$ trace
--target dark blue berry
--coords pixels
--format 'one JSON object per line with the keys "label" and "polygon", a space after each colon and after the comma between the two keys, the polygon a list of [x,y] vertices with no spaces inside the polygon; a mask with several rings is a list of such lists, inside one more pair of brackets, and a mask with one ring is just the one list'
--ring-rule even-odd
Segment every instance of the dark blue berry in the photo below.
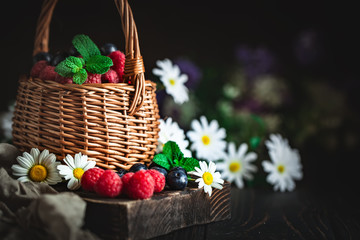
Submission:
{"label": "dark blue berry", "polygon": [[168,173],[166,169],[158,166],[154,166],[150,167],[150,169],[156,170],[160,172],[161,173],[166,177]]}
{"label": "dark blue berry", "polygon": [[56,53],[53,57],[50,63],[50,65],[54,66],[58,65],[61,61],[65,60],[69,55],[67,52],[63,51],[60,51]]}
{"label": "dark blue berry", "polygon": [[127,173],[128,173],[128,171],[124,169],[119,169],[117,173],[118,174],[120,178]]}
{"label": "dark blue berry", "polygon": [[50,63],[52,59],[52,55],[50,53],[46,52],[40,52],[34,56],[33,59],[33,64],[37,63],[39,61],[44,60]]}
{"label": "dark blue berry", "polygon": [[102,55],[108,56],[106,55],[109,55],[111,52],[116,51],[119,49],[116,47],[117,46],[111,43],[106,43],[100,48]]}
{"label": "dark blue berry", "polygon": [[179,167],[175,167],[169,170],[172,171],[182,171],[186,174],[187,174],[186,170],[182,167],[177,166]]}
{"label": "dark blue berry", "polygon": [[178,167],[176,169],[172,170],[171,169],[167,175],[166,180],[166,181],[169,187],[174,190],[180,190],[184,189],[187,185],[188,184],[188,180],[186,172],[186,171],[182,169],[184,168]]}
{"label": "dark blue berry", "polygon": [[136,172],[140,170],[146,170],[148,169],[147,166],[141,163],[137,163],[133,165],[129,170],[131,172]]}
{"label": "dark blue berry", "polygon": [[74,46],[71,46],[68,51],[69,55],[71,56],[75,56],[76,57],[80,55],[80,54]]}

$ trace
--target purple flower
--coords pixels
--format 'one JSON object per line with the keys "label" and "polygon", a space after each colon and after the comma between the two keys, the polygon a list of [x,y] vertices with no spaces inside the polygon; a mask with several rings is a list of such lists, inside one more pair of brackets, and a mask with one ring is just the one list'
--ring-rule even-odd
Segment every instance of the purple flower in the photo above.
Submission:
{"label": "purple flower", "polygon": [[294,51],[296,58],[300,64],[305,65],[311,65],[315,63],[318,61],[322,51],[320,42],[319,35],[318,33],[312,30],[307,30],[302,32],[301,32],[295,42]]}
{"label": "purple flower", "polygon": [[251,80],[260,75],[271,73],[274,69],[275,65],[275,58],[270,51],[263,47],[253,48],[243,45],[237,48],[235,54],[236,52],[236,57],[244,69],[245,72],[248,79]]}
{"label": "purple flower", "polygon": [[192,89],[196,88],[202,77],[202,73],[198,66],[196,66],[191,60],[182,57],[175,60],[174,63],[178,65],[182,73],[186,73],[184,74],[188,75],[188,80],[185,84],[188,88]]}

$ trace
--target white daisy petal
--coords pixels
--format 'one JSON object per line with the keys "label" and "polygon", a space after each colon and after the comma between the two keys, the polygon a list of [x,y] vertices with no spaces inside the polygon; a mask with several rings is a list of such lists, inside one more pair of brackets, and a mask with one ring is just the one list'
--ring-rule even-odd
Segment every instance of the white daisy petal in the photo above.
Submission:
{"label": "white daisy petal", "polygon": [[166,93],[167,93],[173,97],[175,103],[180,104],[184,103],[184,102],[188,101],[188,90],[184,84],[187,80],[187,76],[185,74],[181,74],[179,67],[177,65],[173,65],[169,59],[165,59],[162,61],[159,60],[155,62],[159,68],[155,68],[152,70],[153,74],[158,76],[164,85]]}
{"label": "white daisy petal", "polygon": [[[225,166],[222,166],[221,170],[221,176],[225,179],[231,183],[235,183],[238,188],[243,188],[244,185],[243,178],[247,178],[248,179],[252,177],[251,172],[256,171],[256,166],[251,163],[257,157],[256,153],[252,152],[247,153],[248,149],[248,145],[245,143],[241,144],[237,150],[234,143],[230,142],[228,145],[228,149],[227,153],[225,153],[223,157]],[[221,177],[216,175],[215,177]]]}
{"label": "white daisy petal", "polygon": [[27,175],[28,171],[28,169],[21,166],[17,164],[13,164],[15,165],[12,165],[13,175],[16,176],[23,176]]}
{"label": "white daisy petal", "polygon": [[30,153],[33,158],[35,162],[38,162],[38,158],[40,154],[40,152],[38,148],[32,148],[30,152]]}
{"label": "white daisy petal", "polygon": [[23,177],[19,177],[17,180],[21,182],[28,182],[31,180],[27,177],[29,176],[21,176]]}
{"label": "white daisy petal", "polygon": [[[41,153],[37,148],[31,148],[30,153],[24,152],[22,156],[18,156],[17,160],[19,164],[15,164],[11,167],[13,171],[13,176],[22,176],[18,180],[23,182],[26,181],[34,181],[55,184],[62,181],[57,170],[57,166],[60,162],[55,162],[56,158],[54,154],[50,154],[48,150],[44,149]],[[32,167],[37,167],[38,171],[31,171]],[[46,171],[43,171],[45,167]],[[53,177],[57,175],[59,177]]]}
{"label": "white daisy petal", "polygon": [[34,161],[30,161],[26,158],[21,156],[18,156],[17,159],[17,161],[20,165],[21,166],[27,169],[29,169],[35,164]]}
{"label": "white daisy petal", "polygon": [[71,190],[75,190],[79,189],[81,185],[80,181],[74,178],[71,178],[68,183],[67,186],[67,188]]}
{"label": "white daisy petal", "polygon": [[66,164],[67,165],[71,168],[74,169],[76,168],[76,166],[74,162],[74,160],[72,156],[68,154],[65,158],[64,161]]}
{"label": "white daisy petal", "polygon": [[220,184],[216,182],[213,182],[211,185],[211,186],[220,190],[224,187]]}
{"label": "white daisy petal", "polygon": [[85,163],[83,169],[85,171],[89,170],[90,169],[95,167],[96,163],[95,161],[89,161]]}
{"label": "white daisy petal", "polygon": [[271,162],[267,161],[263,161],[262,164],[264,171],[269,173],[266,179],[269,183],[274,185],[274,191],[280,190],[282,192],[289,191],[293,191],[295,188],[295,184],[294,179],[298,180],[302,179],[302,166],[300,160],[300,155],[296,149],[291,149],[287,139],[282,138],[281,134],[270,134],[270,140],[266,140],[265,144],[268,149],[269,157],[270,155]]}

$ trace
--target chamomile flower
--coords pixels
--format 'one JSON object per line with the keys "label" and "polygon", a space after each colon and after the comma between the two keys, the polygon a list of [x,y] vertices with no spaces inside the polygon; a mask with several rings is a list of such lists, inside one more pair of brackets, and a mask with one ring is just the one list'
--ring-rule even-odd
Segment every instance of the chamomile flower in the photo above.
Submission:
{"label": "chamomile flower", "polygon": [[79,153],[75,155],[75,159],[70,155],[68,154],[64,160],[65,164],[67,165],[60,165],[56,168],[59,170],[60,175],[61,175],[66,179],[64,180],[69,180],[68,185],[67,183],[67,188],[71,190],[76,190],[80,188],[81,184],[81,178],[84,172],[91,168],[95,167],[96,163],[95,161],[88,161],[88,159],[87,155],[83,155]]}
{"label": "chamomile flower", "polygon": [[173,65],[170,59],[165,59],[162,61],[158,60],[156,63],[159,68],[153,68],[153,74],[158,76],[165,87],[165,90],[167,94],[171,95],[176,103],[181,104],[189,100],[188,94],[188,90],[184,84],[188,80],[188,76],[184,74],[181,74],[180,69],[177,65]]}
{"label": "chamomile flower", "polygon": [[25,151],[22,156],[18,156],[16,160],[19,164],[12,165],[13,175],[19,177],[18,180],[22,182],[30,182],[28,181],[37,182],[42,182],[50,185],[54,185],[62,181],[61,177],[57,170],[57,166],[61,163],[56,161],[56,157],[54,154],[50,154],[48,150],[44,150],[40,153],[39,149],[35,148],[31,148],[30,154]]}
{"label": "chamomile flower", "polygon": [[281,135],[277,134],[278,135],[272,134],[270,137],[270,142],[268,139],[265,143],[268,149],[269,154],[272,161],[263,161],[262,165],[265,172],[270,173],[267,177],[267,181],[274,186],[274,191],[280,190],[281,192],[288,191],[293,191],[295,188],[295,184],[294,180],[301,180],[303,175],[302,174],[302,166],[300,160],[300,156],[297,150],[290,147],[287,139],[283,139]]}
{"label": "chamomile flower", "polygon": [[206,159],[210,161],[217,160],[223,157],[225,153],[224,151],[226,146],[226,143],[224,139],[226,137],[226,133],[224,128],[219,128],[219,124],[216,120],[212,120],[209,124],[205,116],[201,116],[199,121],[194,119],[191,123],[192,130],[188,131],[187,135],[192,143],[191,150],[195,150],[198,158]]}
{"label": "chamomile flower", "polygon": [[198,188],[204,188],[204,192],[209,194],[210,198],[212,194],[212,187],[216,188],[221,190],[223,187],[221,184],[225,183],[223,179],[221,179],[221,174],[218,172],[216,172],[216,165],[214,162],[210,161],[208,166],[205,161],[201,161],[199,162],[200,168],[196,167],[195,168],[196,171],[192,171],[188,174],[194,175],[198,177],[200,177],[195,180],[195,182],[198,182]]}
{"label": "chamomile flower", "polygon": [[257,158],[257,154],[253,152],[248,152],[247,154],[248,146],[246,143],[241,144],[237,151],[236,150],[235,143],[228,143],[228,153],[224,157],[224,161],[218,164],[217,162],[218,170],[222,172],[223,178],[231,183],[234,182],[238,188],[243,188],[244,184],[243,179],[251,180],[253,177],[252,173],[257,172],[257,167],[251,163]]}
{"label": "chamomile flower", "polygon": [[177,123],[173,121],[171,117],[165,120],[161,119],[160,120],[160,127],[159,125],[160,130],[159,134],[157,152],[161,152],[163,148],[163,145],[169,141],[173,141],[176,142],[184,156],[185,157],[191,157],[191,151],[187,149],[185,149],[189,146],[189,141],[185,139],[185,135],[183,130],[181,129]]}

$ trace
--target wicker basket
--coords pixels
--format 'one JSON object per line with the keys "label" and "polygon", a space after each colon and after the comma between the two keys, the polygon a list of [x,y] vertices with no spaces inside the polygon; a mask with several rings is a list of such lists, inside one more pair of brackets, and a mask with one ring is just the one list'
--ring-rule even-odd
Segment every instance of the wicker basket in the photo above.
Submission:
{"label": "wicker basket", "polygon": [[[73,156],[79,152],[88,155],[89,159],[97,162],[97,166],[107,169],[128,169],[134,164],[140,162],[149,164],[156,150],[159,128],[159,114],[155,91],[157,86],[149,81],[145,81],[143,61],[140,52],[137,31],[130,7],[127,0],[114,0],[121,17],[126,44],[126,51],[125,73],[126,83],[110,84],[60,84],[56,82],[27,77],[20,78],[13,122],[13,142],[22,151],[28,151],[32,148],[47,149],[56,155],[60,161],[68,154]],[[34,50],[33,54],[48,51],[49,26],[54,8],[58,0],[44,0],[36,31]],[[134,84],[126,84],[130,81]]]}

